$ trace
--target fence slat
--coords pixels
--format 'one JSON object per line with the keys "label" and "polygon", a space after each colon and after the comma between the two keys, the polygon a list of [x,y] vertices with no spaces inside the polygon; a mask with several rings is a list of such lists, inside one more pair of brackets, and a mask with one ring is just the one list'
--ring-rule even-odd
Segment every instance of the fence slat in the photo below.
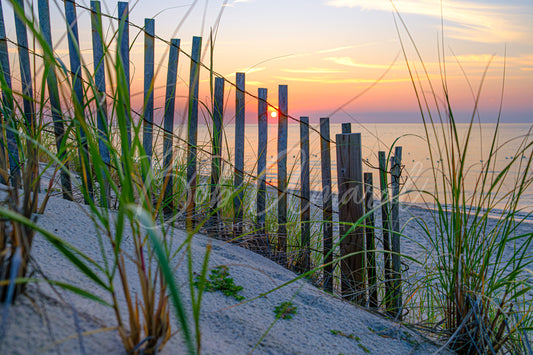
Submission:
{"label": "fence slat", "polygon": [[210,200],[211,216],[211,221],[210,226],[215,233],[219,231],[219,226],[220,222],[219,217],[220,184],[221,166],[222,138],[223,111],[224,97],[224,78],[216,77],[215,80],[215,88],[213,106],[213,127],[211,177],[210,184],[210,190],[211,196]]}
{"label": "fence slat", "polygon": [[[110,168],[110,154],[108,146],[109,142],[109,134],[107,112],[106,87],[105,64],[103,41],[102,18],[101,11],[101,5],[99,1],[91,1],[91,20],[92,36],[93,56],[94,76],[95,84],[97,91],[97,117],[98,139],[99,152],[103,162]],[[103,184],[100,188],[100,196],[101,206],[109,207],[110,185],[108,179],[108,174],[102,171]]]}
{"label": "fence slat", "polygon": [[197,139],[198,117],[198,101],[199,89],[200,63],[202,37],[193,37],[193,41],[191,57],[191,63],[189,85],[188,122],[187,177],[187,197],[186,220],[188,230],[193,230],[195,223],[196,208],[195,203],[197,180]]}
{"label": "fence slat", "polygon": [[399,194],[401,169],[402,151],[402,147],[395,147],[395,154],[392,158],[391,171],[391,180],[392,198],[391,209],[392,231],[392,253],[393,289],[393,306],[394,314],[398,319],[402,319],[401,311],[403,302],[402,301],[401,274],[400,242],[399,225]]}
{"label": "fence slat", "polygon": [[[31,73],[28,45],[28,39],[25,25],[22,20],[15,11],[15,21],[17,41],[17,45],[19,56],[19,62],[21,75],[21,79],[23,99],[23,111],[27,128],[32,132],[36,127],[34,106]],[[16,0],[16,4],[24,11],[24,0]]]}
{"label": "fence slat", "polygon": [[378,306],[377,277],[375,243],[375,218],[373,210],[374,206],[373,185],[373,176],[371,172],[364,173],[365,201],[365,213],[369,214],[365,222],[366,252],[366,261],[369,296],[369,306],[376,309]]}
{"label": "fence slat", "polygon": [[305,272],[310,270],[310,198],[310,166],[309,161],[310,157],[309,142],[309,117],[300,117],[300,144],[301,152],[300,156],[301,160],[301,175],[300,180],[301,186],[300,211],[301,232],[300,251],[301,249],[300,262],[300,271]]}
{"label": "fence slat", "polygon": [[177,74],[178,59],[180,44],[180,39],[171,39],[168,63],[165,101],[164,112],[164,125],[163,148],[163,169],[165,176],[163,185],[164,209],[167,214],[173,211],[173,198],[174,192],[172,171],[173,155],[173,137],[176,90]]}
{"label": "fence slat", "polygon": [[332,208],[332,193],[331,170],[330,135],[330,131],[329,118],[320,118],[321,150],[321,167],[322,189],[323,223],[323,252],[324,258],[323,262],[325,265],[323,269],[324,289],[329,292],[333,292],[333,267],[332,263],[333,257],[332,245],[333,247]]}
{"label": "fence slat", "polygon": [[[26,28],[22,19],[15,13],[15,22],[19,60],[23,99],[23,115],[25,120],[26,132],[30,137],[34,137],[37,129],[33,94],[31,72],[28,45],[28,40]],[[30,140],[27,144],[27,162],[24,164],[34,171],[29,172],[29,180],[35,187],[31,191],[40,191],[40,181],[38,173],[33,167],[39,163],[34,161],[37,157],[34,145]],[[12,4],[17,6],[24,12],[24,0],[17,0]]]}
{"label": "fence slat", "polygon": [[244,196],[243,185],[244,159],[244,145],[245,123],[245,73],[236,73],[236,95],[235,118],[235,158],[234,181],[234,187],[237,191],[234,198],[234,226],[237,236],[241,234],[242,227],[243,209],[242,205]]}
{"label": "fence slat", "polygon": [[118,47],[118,53],[123,70],[126,89],[126,100],[124,103],[124,112],[126,120],[128,146],[131,147],[131,115],[129,101],[130,103],[130,77],[129,34],[129,11],[128,2],[120,2],[119,0],[118,5],[119,31],[118,41],[119,39]]}
{"label": "fence slat", "polygon": [[364,198],[363,191],[361,143],[361,136],[359,132],[350,134],[336,134],[337,152],[337,168],[339,197],[340,247],[341,257],[352,255],[341,260],[341,288],[342,296],[361,305],[365,305],[364,261],[364,230],[359,226],[349,225],[356,222],[363,216],[364,208]]}
{"label": "fence slat", "polygon": [[[5,60],[9,61],[9,58],[4,58],[5,55],[7,55],[7,42],[5,32],[5,28],[3,16],[3,11],[1,1],[0,4],[0,65],[1,73],[0,80],[1,78],[0,84],[4,83],[4,77],[6,72],[3,69],[6,64]],[[4,139],[4,131],[8,127],[4,126],[4,120],[3,115],[4,114],[0,113],[0,167],[6,170],[9,165],[8,160],[9,153],[7,145]],[[2,87],[2,104],[4,105],[7,103],[5,97],[5,93],[6,87]],[[3,173],[0,176],[0,184],[6,184],[7,182],[4,178]],[[6,124],[9,120],[9,116],[6,120]],[[10,65],[7,63],[8,67]],[[9,90],[9,87],[6,89]]]}
{"label": "fence slat", "polygon": [[[75,94],[73,98],[76,121],[81,121],[85,119],[84,110],[84,101],[83,84],[81,62],[79,43],[78,28],[75,2],[71,0],[65,1],[65,14],[67,22],[67,32],[69,52],[70,62],[70,68],[72,76],[72,83]],[[83,184],[87,190],[88,195],[86,198],[92,200],[94,199],[92,182],[92,178],[90,172],[90,163],[86,135],[82,127],[78,122],[77,126],[78,134],[80,135],[81,147],[79,147],[79,157],[82,174]]]}
{"label": "fence slat", "polygon": [[149,168],[151,169],[152,158],[153,132],[154,97],[154,58],[155,46],[154,42],[155,34],[155,19],[145,18],[145,34],[144,38],[145,42],[144,51],[144,86],[143,135],[143,147],[148,163]]}
{"label": "fence slat", "polygon": [[278,103],[279,107],[278,132],[278,159],[277,163],[278,167],[278,214],[277,249],[279,256],[279,262],[282,266],[287,264],[287,230],[286,226],[287,220],[287,160],[288,110],[288,89],[287,85],[279,85],[279,96]]}
{"label": "fence slat", "polygon": [[378,154],[380,178],[381,202],[382,228],[382,240],[384,252],[384,281],[385,289],[384,302],[386,309],[392,309],[392,287],[391,283],[392,275],[391,257],[390,236],[390,206],[388,188],[388,172],[386,154],[384,151],[379,151]]}
{"label": "fence slat", "polygon": [[267,94],[268,92],[266,88],[258,88],[258,156],[257,171],[258,181],[257,204],[257,213],[258,235],[262,235],[264,233],[266,212],[266,173],[267,175],[266,166],[267,149],[268,135],[268,115]]}
{"label": "fence slat", "polygon": [[6,115],[0,115],[0,124],[2,124],[6,132],[7,145],[5,146],[3,141],[1,141],[3,150],[7,147],[7,152],[10,170],[10,184],[15,188],[19,187],[21,178],[20,169],[19,155],[15,131],[16,131],[16,127],[13,121],[14,107],[12,92],[11,77],[7,42],[4,19],[2,5],[0,0],[0,64],[1,66],[0,75],[3,75],[3,82],[5,82],[6,87],[2,89],[2,100],[5,110]]}
{"label": "fence slat", "polygon": [[[68,167],[66,151],[64,147],[64,129],[60,99],[53,56],[49,55],[46,49],[43,54],[44,58],[44,64],[48,70],[47,82],[49,97],[52,113],[52,117],[54,126],[55,140],[58,158],[64,165],[60,172],[63,199],[72,200],[72,192],[70,175],[68,173]],[[53,46],[51,34],[49,0],[39,0],[38,5],[40,30],[51,52],[53,53]]]}
{"label": "fence slat", "polygon": [[342,123],[342,132],[343,134],[347,134],[352,133],[351,130],[351,123]]}

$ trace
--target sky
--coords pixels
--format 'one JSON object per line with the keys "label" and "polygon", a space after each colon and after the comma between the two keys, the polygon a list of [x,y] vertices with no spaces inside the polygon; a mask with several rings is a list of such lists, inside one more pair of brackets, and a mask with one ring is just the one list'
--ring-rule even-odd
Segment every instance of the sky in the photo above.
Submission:
{"label": "sky", "polygon": [[[164,39],[181,38],[181,50],[190,54],[192,36],[204,36],[203,62],[208,66],[212,63],[214,70],[230,81],[235,81],[235,72],[246,72],[246,90],[256,96],[258,88],[267,88],[269,103],[277,105],[278,85],[287,84],[289,93],[289,116],[310,116],[312,122],[326,116],[337,122],[420,122],[420,114],[408,67],[420,78],[422,93],[431,95],[432,89],[439,103],[444,101],[443,81],[445,77],[451,105],[457,116],[465,120],[471,116],[477,99],[482,121],[493,122],[497,117],[503,94],[503,122],[533,122],[533,2],[513,0],[457,1],[419,0],[228,0],[139,0],[130,2],[130,21],[142,26],[145,18],[155,18],[156,34]],[[132,68],[132,91],[134,103],[142,106],[144,36],[132,28],[130,35]],[[156,45],[156,61],[159,65],[155,105],[163,103],[168,47],[159,41]],[[89,13],[79,9],[80,45],[87,63],[92,63]],[[182,55],[179,62],[178,110],[184,110],[190,64]],[[57,55],[68,61],[63,26],[53,31]],[[200,96],[209,101],[209,73],[204,70],[201,74],[202,85]],[[117,1],[102,1],[104,12],[117,15]],[[251,95],[247,101],[250,121],[254,121],[257,102]],[[9,25],[10,11],[4,8],[8,37],[15,38],[14,27]],[[228,114],[232,109],[234,91],[226,84]],[[61,19],[59,2],[52,11],[53,18]],[[214,42],[212,56],[208,40],[212,29]],[[90,1],[82,0],[77,2],[88,7]]]}

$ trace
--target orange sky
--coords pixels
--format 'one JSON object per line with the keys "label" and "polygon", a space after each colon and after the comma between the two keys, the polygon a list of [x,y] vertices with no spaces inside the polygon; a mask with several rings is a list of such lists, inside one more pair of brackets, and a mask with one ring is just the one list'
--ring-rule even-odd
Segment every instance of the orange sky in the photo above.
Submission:
{"label": "orange sky", "polygon": [[[213,60],[214,70],[234,82],[234,73],[241,70],[247,73],[247,91],[255,95],[259,87],[269,88],[269,101],[276,106],[278,84],[289,85],[289,114],[294,116],[307,115],[315,122],[320,116],[331,115],[333,120],[342,121],[349,119],[397,122],[403,120],[418,121],[417,104],[405,59],[417,69],[427,94],[430,89],[414,47],[402,25],[396,30],[392,6],[389,0],[268,0],[195,1],[191,11],[191,2],[172,0],[151,1],[140,0],[130,2],[131,21],[142,26],[145,17],[156,17],[156,34],[167,40],[173,37],[182,38],[182,50],[189,54],[193,35],[203,35],[206,46],[211,28],[216,32]],[[442,13],[439,0],[400,0],[394,1],[421,55],[438,100],[443,100],[442,82],[444,62],[452,107],[466,118],[471,114],[485,67],[492,61],[486,74],[479,102],[479,108],[488,122],[495,119],[502,93],[504,68],[505,68],[504,121],[533,122],[533,5],[518,0],[462,1],[443,1]],[[135,29],[130,30],[131,62],[133,103],[142,106],[144,36]],[[156,60],[160,65],[156,86],[156,105],[162,106],[166,79],[167,47],[159,41],[156,46]],[[81,45],[87,66],[92,67],[89,12],[78,10]],[[62,21],[52,21],[57,55],[68,63],[64,26],[55,26]],[[186,96],[190,62],[180,55],[178,96]],[[4,3],[7,37],[15,39],[11,9]],[[201,97],[209,102],[208,71],[202,71]],[[116,1],[105,1],[102,6],[106,12],[117,15]],[[234,93],[226,84],[229,105],[226,114],[232,116]],[[251,97],[246,104],[250,112],[248,119],[252,121],[257,102]],[[62,4],[52,5],[53,18],[60,20]],[[12,71],[17,72],[15,49],[10,47]],[[107,23],[109,41],[117,24]],[[178,112],[183,112],[185,101],[178,98]],[[209,51],[204,51],[204,64],[209,65]],[[404,42],[406,58],[401,50],[400,38]],[[78,1],[87,7],[90,1]]]}

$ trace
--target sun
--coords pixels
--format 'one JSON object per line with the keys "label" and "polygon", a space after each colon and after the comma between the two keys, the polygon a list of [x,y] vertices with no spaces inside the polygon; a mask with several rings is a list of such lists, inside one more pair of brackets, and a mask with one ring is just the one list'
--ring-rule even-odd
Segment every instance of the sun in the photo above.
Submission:
{"label": "sun", "polygon": [[277,111],[272,111],[270,114],[270,115],[272,118],[276,118],[278,114],[277,115]]}

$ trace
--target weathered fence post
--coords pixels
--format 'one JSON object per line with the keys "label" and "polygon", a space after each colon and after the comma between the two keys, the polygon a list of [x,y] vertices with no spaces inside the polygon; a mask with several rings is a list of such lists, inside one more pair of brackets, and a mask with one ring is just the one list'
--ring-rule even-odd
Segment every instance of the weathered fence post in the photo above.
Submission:
{"label": "weathered fence post", "polygon": [[341,257],[345,258],[341,262],[341,291],[344,298],[354,301],[361,305],[365,305],[364,248],[364,229],[359,225],[353,225],[364,215],[364,201],[362,171],[361,138],[360,132],[351,134],[336,134],[337,152],[337,164],[339,195],[340,246]]}
{"label": "weathered fence post", "polygon": [[[28,45],[28,40],[26,27],[22,19],[15,13],[15,22],[21,79],[23,99],[23,113],[25,121],[26,132],[30,137],[34,137],[37,129],[32,85],[32,81]],[[36,147],[31,140],[27,140],[27,161],[24,163],[26,172],[25,175],[29,176],[29,180],[23,182],[33,184],[32,191],[40,191],[39,168],[37,158],[37,152]],[[22,13],[24,13],[24,0],[17,0],[12,4],[19,7]]]}
{"label": "weathered fence post", "polygon": [[234,181],[234,187],[237,192],[234,198],[234,229],[236,236],[240,235],[242,228],[243,209],[242,205],[244,196],[243,185],[244,159],[244,145],[245,123],[245,73],[236,73],[236,94],[235,117],[235,158]]}
{"label": "weathered fence post", "polygon": [[174,114],[175,106],[176,88],[177,74],[178,58],[180,47],[180,39],[171,39],[168,64],[164,114],[163,158],[163,169],[165,176],[163,184],[164,206],[165,213],[172,213],[174,205],[173,203],[174,191],[172,171],[173,157]]}
{"label": "weathered fence post", "polygon": [[386,154],[384,151],[378,151],[380,180],[381,200],[382,232],[382,240],[384,252],[384,283],[385,287],[384,300],[385,309],[392,310],[392,299],[393,299],[391,282],[392,278],[391,251],[390,242],[390,206],[388,188],[388,172]]}
{"label": "weathered fence post", "polygon": [[[28,47],[28,38],[25,24],[15,11],[15,21],[17,41],[17,47],[19,55],[19,63],[21,75],[21,79],[23,99],[23,110],[26,126],[31,133],[35,129],[36,121],[34,105],[31,73]],[[24,0],[16,0],[15,4],[19,6],[24,14]]]}
{"label": "weathered fence post", "polygon": [[197,176],[197,138],[198,116],[199,74],[200,76],[200,61],[202,37],[193,37],[189,85],[188,112],[188,136],[187,159],[187,191],[186,222],[187,230],[192,230],[195,224],[196,212],[195,200],[196,196]]}
{"label": "weathered fence post", "polygon": [[13,120],[14,110],[14,105],[12,92],[10,68],[6,34],[2,5],[0,1],[0,62],[1,68],[0,73],[3,77],[6,87],[2,87],[2,100],[6,111],[6,115],[0,118],[0,122],[3,126],[6,132],[6,146],[2,146],[3,152],[7,153],[10,170],[10,184],[15,188],[19,188],[21,176],[20,171],[19,153],[16,138],[16,127]]}
{"label": "weathered fence post", "polygon": [[332,204],[331,161],[330,144],[330,133],[329,118],[320,118],[321,152],[321,168],[322,190],[323,221],[322,225],[323,229],[323,253],[324,257],[323,262],[325,265],[323,271],[323,279],[324,291],[333,292],[333,267],[332,263],[333,259],[332,245],[333,247]]}
{"label": "weathered fence post", "polygon": [[258,88],[258,155],[257,172],[258,180],[257,203],[256,207],[257,209],[257,233],[261,238],[265,232],[266,198],[266,173],[267,175],[266,166],[267,149],[268,135],[268,119],[267,88]]}
{"label": "weathered fence post", "polygon": [[48,70],[47,83],[54,127],[55,139],[58,159],[65,165],[60,171],[60,175],[63,198],[68,200],[72,200],[72,193],[70,176],[68,170],[66,151],[63,144],[64,136],[64,129],[60,99],[53,54],[53,44],[51,35],[49,3],[48,0],[39,0],[38,5],[40,30],[48,46],[48,50],[43,50],[44,64]]}
{"label": "weathered fence post", "polygon": [[[75,95],[73,96],[75,118],[81,122],[85,121],[84,106],[83,79],[82,77],[81,56],[79,45],[78,27],[76,11],[76,3],[72,0],[67,0],[65,3],[65,12],[67,23],[67,32],[69,51],[70,63],[70,67],[72,74],[72,83]],[[82,174],[83,186],[86,187],[88,195],[86,199],[94,200],[93,185],[91,174],[90,163],[86,134],[82,124],[78,123],[77,128],[81,144],[79,148],[79,157]]]}
{"label": "weathered fence post", "polygon": [[401,320],[402,316],[401,312],[403,304],[402,299],[401,276],[400,240],[399,227],[399,194],[401,169],[402,147],[395,147],[395,154],[392,158],[391,167],[391,177],[392,199],[391,215],[392,223],[392,252],[393,288],[393,309],[396,317]]}
{"label": "weathered fence post", "polygon": [[342,133],[344,134],[348,134],[352,133],[351,130],[351,123],[342,123]]}
{"label": "weathered fence post", "polygon": [[300,247],[301,252],[300,259],[300,271],[305,272],[310,270],[310,198],[310,165],[309,161],[310,157],[309,144],[309,117],[300,117],[300,142],[301,152],[300,156],[301,160],[301,176],[300,180],[301,186],[300,209],[301,236]]}
{"label": "weathered fence post", "polygon": [[[95,85],[97,90],[97,102],[96,106],[97,110],[97,118],[98,138],[99,152],[104,163],[110,168],[110,154],[108,146],[109,142],[109,135],[107,115],[105,68],[105,62],[103,44],[103,33],[102,26],[101,5],[99,1],[91,1],[91,20],[92,34],[93,54],[94,76]],[[100,197],[101,205],[107,207],[109,206],[110,185],[106,173],[102,171],[103,184],[100,188]]]}
{"label": "weathered fence post", "polygon": [[126,100],[123,107],[126,120],[128,147],[131,147],[131,124],[130,99],[130,66],[129,59],[130,61],[129,50],[129,11],[128,2],[123,2],[119,1],[118,4],[119,32],[118,38],[120,42],[118,44],[118,53],[123,70],[126,89]]}
{"label": "weathered fence post", "polygon": [[213,106],[213,118],[212,151],[211,177],[210,182],[210,227],[212,232],[219,233],[220,221],[219,205],[220,197],[221,156],[222,148],[222,129],[223,121],[224,89],[224,78],[216,77],[215,80],[215,88]]}
{"label": "weathered fence post", "polygon": [[155,46],[154,42],[155,32],[155,19],[145,18],[145,34],[144,39],[145,43],[144,54],[144,99],[143,122],[143,147],[148,163],[149,172],[151,168],[153,145],[153,126],[154,104],[154,50]]}
{"label": "weathered fence post", "polygon": [[364,173],[365,199],[365,212],[368,216],[365,223],[366,250],[367,272],[369,295],[369,306],[376,309],[378,306],[377,281],[377,276],[376,261],[375,257],[376,253],[375,240],[375,219],[373,210],[374,206],[373,189],[373,177],[371,172]]}
{"label": "weathered fence post", "polygon": [[285,266],[287,263],[287,180],[287,145],[288,123],[288,89],[287,85],[279,85],[279,95],[278,104],[279,108],[278,123],[278,181],[278,224],[277,249],[279,257],[278,259],[280,264]]}

